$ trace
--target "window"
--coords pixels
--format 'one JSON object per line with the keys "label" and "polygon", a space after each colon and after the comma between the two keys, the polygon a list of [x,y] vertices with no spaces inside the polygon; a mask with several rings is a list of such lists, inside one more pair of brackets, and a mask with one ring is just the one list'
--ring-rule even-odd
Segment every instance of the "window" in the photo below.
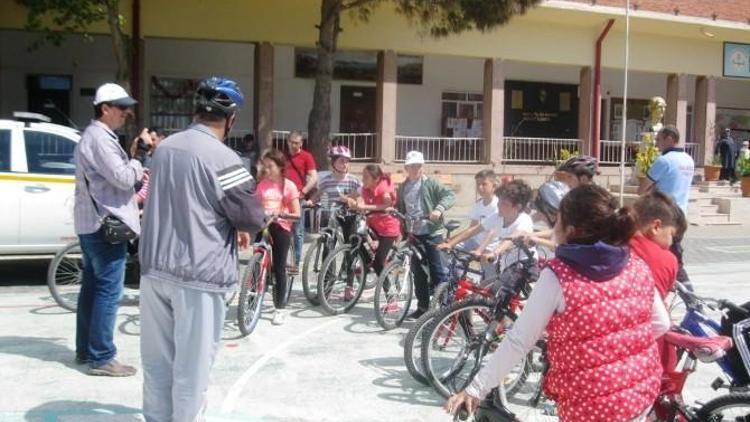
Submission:
{"label": "window", "polygon": [[28,169],[28,173],[36,173],[62,175],[71,175],[75,174],[74,151],[77,143],[68,138],[50,133],[29,130],[25,130],[25,145]]}
{"label": "window", "polygon": [[11,154],[10,150],[11,136],[11,130],[0,130],[0,172],[6,172],[10,171],[10,166]]}
{"label": "window", "polygon": [[[376,82],[378,73],[377,62],[377,53],[370,51],[338,51],[335,53],[333,78],[339,80],[369,81]],[[397,82],[403,84],[422,84],[423,66],[423,56],[417,56],[397,55]],[[295,78],[314,78],[317,66],[317,50],[310,48],[295,48]]]}
{"label": "window", "polygon": [[449,137],[482,137],[483,94],[460,92],[442,92],[442,136]]}
{"label": "window", "polygon": [[167,134],[185,129],[192,121],[195,110],[194,96],[199,80],[190,79],[164,78],[152,77],[150,95],[150,127],[161,127]]}

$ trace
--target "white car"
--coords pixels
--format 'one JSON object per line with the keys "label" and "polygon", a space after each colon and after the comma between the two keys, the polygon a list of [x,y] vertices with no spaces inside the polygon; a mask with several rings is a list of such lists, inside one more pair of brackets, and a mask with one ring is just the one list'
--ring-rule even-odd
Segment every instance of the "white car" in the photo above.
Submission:
{"label": "white car", "polygon": [[69,127],[48,123],[46,116],[29,113],[14,113],[14,120],[0,120],[0,218],[0,255],[21,254],[53,254],[69,242],[77,239],[74,229],[73,216],[75,175],[74,150],[80,138],[80,132]]}

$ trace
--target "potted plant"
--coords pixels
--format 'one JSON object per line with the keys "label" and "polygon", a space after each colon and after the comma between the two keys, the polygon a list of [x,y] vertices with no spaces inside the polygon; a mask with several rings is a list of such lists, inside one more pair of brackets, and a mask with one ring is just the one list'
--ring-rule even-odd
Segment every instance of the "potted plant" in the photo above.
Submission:
{"label": "potted plant", "polygon": [[740,180],[740,185],[743,198],[744,197],[750,197],[750,158],[745,158],[743,157],[738,160],[736,167],[736,171],[737,175]]}
{"label": "potted plant", "polygon": [[714,155],[712,160],[711,165],[704,165],[704,181],[715,181],[719,180],[721,168],[721,157],[718,154]]}
{"label": "potted plant", "polygon": [[559,180],[558,177],[558,172],[557,168],[563,163],[574,156],[578,156],[579,152],[576,150],[571,151],[564,148],[559,151],[558,158],[559,159],[553,160],[552,164],[554,168],[553,176],[555,177],[555,180]]}
{"label": "potted plant", "polygon": [[651,167],[659,156],[660,152],[654,141],[653,136],[643,136],[643,140],[641,146],[636,154],[636,167],[638,174],[638,178],[641,179],[646,177]]}

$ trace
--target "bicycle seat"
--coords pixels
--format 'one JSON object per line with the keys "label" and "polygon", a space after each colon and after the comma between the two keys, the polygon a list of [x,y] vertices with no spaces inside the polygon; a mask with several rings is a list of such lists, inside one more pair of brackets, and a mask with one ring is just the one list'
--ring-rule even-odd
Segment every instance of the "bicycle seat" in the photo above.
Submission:
{"label": "bicycle seat", "polygon": [[461,222],[460,222],[456,220],[449,220],[445,225],[446,227],[449,232],[455,231],[457,229],[461,226]]}
{"label": "bicycle seat", "polygon": [[668,343],[685,349],[691,352],[698,359],[702,362],[707,363],[713,362],[723,357],[728,349],[732,348],[732,338],[724,336],[697,337],[670,330],[664,336],[664,340]]}

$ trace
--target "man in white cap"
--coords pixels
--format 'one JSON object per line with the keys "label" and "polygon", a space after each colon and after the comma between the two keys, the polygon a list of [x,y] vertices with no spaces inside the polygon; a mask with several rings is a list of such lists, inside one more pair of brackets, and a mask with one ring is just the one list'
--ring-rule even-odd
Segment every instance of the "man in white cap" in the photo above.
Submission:
{"label": "man in white cap", "polygon": [[[397,207],[400,212],[416,220],[412,230],[418,239],[422,241],[426,252],[425,258],[429,264],[431,285],[428,285],[427,276],[422,269],[421,260],[413,259],[412,264],[412,271],[414,275],[415,294],[418,300],[418,309],[410,315],[408,319],[417,319],[428,310],[430,298],[430,288],[446,281],[448,275],[440,252],[436,246],[443,242],[446,231],[443,222],[443,213],[455,204],[455,196],[453,192],[436,180],[423,174],[424,157],[420,151],[409,151],[406,156],[405,167],[407,174],[407,178],[399,187],[397,195]],[[426,216],[430,221],[423,220]]]}
{"label": "man in white cap", "polygon": [[127,245],[128,241],[114,238],[105,233],[112,223],[124,226],[133,237],[140,232],[139,213],[134,194],[134,186],[143,176],[142,164],[153,141],[145,130],[133,144],[130,158],[120,145],[114,131],[122,127],[136,102],[121,86],[111,83],[106,83],[98,88],[93,105],[95,117],[84,131],[75,151],[76,173],[74,219],[75,229],[79,238],[84,262],[82,284],[78,301],[76,335],[76,363],[89,365],[91,375],[124,377],[136,374],[135,367],[122,364],[115,359],[116,351],[113,338],[116,316],[123,289]]}

